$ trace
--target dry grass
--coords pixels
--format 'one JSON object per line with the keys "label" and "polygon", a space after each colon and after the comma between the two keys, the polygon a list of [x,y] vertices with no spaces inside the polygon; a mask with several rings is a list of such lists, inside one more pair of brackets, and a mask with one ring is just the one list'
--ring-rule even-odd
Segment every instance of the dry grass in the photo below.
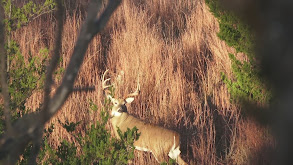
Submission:
{"label": "dry grass", "polygon": [[[141,94],[128,109],[130,113],[145,121],[176,130],[181,134],[183,158],[191,164],[245,164],[260,147],[272,143],[268,137],[263,140],[265,130],[252,121],[242,119],[239,107],[230,103],[230,97],[227,90],[220,77],[221,71],[231,76],[231,67],[228,52],[236,52],[217,37],[218,26],[217,21],[209,11],[203,0],[192,1],[188,0],[125,0],[113,17],[104,32],[95,38],[90,45],[82,68],[76,82],[77,86],[96,85],[96,91],[89,93],[73,93],[61,110],[51,122],[55,124],[55,129],[52,136],[51,142],[54,147],[64,138],[73,139],[60,125],[58,121],[84,121],[77,131],[82,133],[86,126],[98,118],[98,114],[89,111],[89,99],[93,100],[99,107],[103,106],[103,99],[100,78],[101,73],[109,67],[111,76],[115,77],[122,71],[124,72],[123,79],[118,85],[116,96],[120,97],[135,89],[137,77],[140,76]],[[40,48],[47,46],[51,48],[53,43],[54,23],[53,16],[45,16],[15,33],[15,38],[19,40],[22,51],[27,55],[30,50],[33,55],[37,55]],[[67,13],[64,29],[62,52],[63,58],[62,67],[66,67],[74,46],[82,19],[84,3],[77,2],[78,9],[72,9],[77,4],[72,4],[67,1],[67,8],[72,8]],[[134,164],[154,164],[155,160],[150,154],[137,151]],[[42,100],[40,92],[36,92],[26,104],[34,110]],[[265,155],[260,154],[257,161],[268,159]]]}

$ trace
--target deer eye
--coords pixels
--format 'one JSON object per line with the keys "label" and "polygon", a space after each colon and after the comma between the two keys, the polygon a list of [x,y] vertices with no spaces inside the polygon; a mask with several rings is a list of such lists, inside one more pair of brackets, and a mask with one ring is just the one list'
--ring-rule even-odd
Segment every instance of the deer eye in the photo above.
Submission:
{"label": "deer eye", "polygon": [[119,102],[114,102],[115,105],[119,104],[117,103]]}

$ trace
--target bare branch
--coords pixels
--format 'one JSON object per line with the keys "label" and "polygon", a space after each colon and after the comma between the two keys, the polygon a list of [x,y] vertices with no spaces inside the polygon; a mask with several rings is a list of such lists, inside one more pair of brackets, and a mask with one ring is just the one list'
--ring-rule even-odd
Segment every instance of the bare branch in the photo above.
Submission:
{"label": "bare branch", "polygon": [[[7,126],[11,127],[0,139],[0,157],[1,163],[6,164],[15,164],[19,158],[19,155],[21,155],[28,144],[31,140],[33,143],[33,149],[29,161],[30,164],[36,164],[36,160],[40,147],[43,129],[44,125],[39,123],[45,123],[40,121],[42,116],[36,113],[32,113],[25,116],[21,118],[14,124],[13,128],[10,125],[9,102],[8,87],[6,77],[6,68],[4,48],[4,37],[2,19],[1,20],[1,36],[0,43],[1,49],[1,62],[4,64],[1,64],[1,69],[5,69],[1,71],[2,80],[3,93],[5,100],[5,104],[6,118]],[[61,1],[57,1],[57,22],[58,26],[55,45],[54,54],[50,65],[47,70],[47,74],[46,76],[47,80],[45,84],[45,95],[44,104],[48,103],[50,99],[49,96],[51,88],[52,80],[52,76],[55,69],[58,63],[60,56],[61,40],[63,25],[63,11]]]}
{"label": "bare branch", "polygon": [[26,115],[21,118],[13,125],[12,130],[13,131],[7,132],[1,136],[0,141],[0,164],[16,164],[17,161],[22,153],[29,143],[29,142],[34,141],[38,136],[39,138],[39,133],[43,131],[43,126],[40,125],[40,114],[38,113],[31,113],[27,115]]}
{"label": "bare branch", "polygon": [[106,24],[110,18],[110,17],[112,14],[120,4],[121,2],[121,0],[109,0],[109,3],[107,7],[103,13],[102,14],[100,18],[101,19],[95,20],[94,25],[95,28],[93,34],[94,32],[94,35],[100,32],[106,25]]}
{"label": "bare branch", "polygon": [[57,19],[57,31],[55,36],[55,40],[54,49],[52,53],[53,54],[50,64],[47,68],[45,85],[44,86],[44,102],[43,110],[46,111],[50,102],[50,99],[51,87],[53,83],[53,73],[55,70],[57,66],[60,59],[60,54],[62,42],[63,23],[63,11],[62,2],[58,0],[56,0],[57,8],[57,13],[56,11]]}
{"label": "bare branch", "polygon": [[60,108],[68,97],[72,91],[74,82],[84,58],[85,53],[87,49],[88,45],[94,36],[104,28],[111,15],[119,5],[121,2],[121,0],[110,0],[105,10],[99,19],[96,19],[97,14],[101,6],[101,1],[94,0],[89,4],[88,15],[83,25],[75,47],[71,58],[62,81],[61,86],[57,89],[56,93],[53,97],[49,104],[48,111],[44,111],[47,120],[51,118]]}
{"label": "bare branch", "polygon": [[[71,58],[61,84],[52,98],[50,98],[50,92],[53,81],[52,75],[58,63],[60,57],[62,26],[62,17],[59,18],[57,37],[56,38],[54,52],[51,63],[47,70],[46,79],[44,104],[43,110],[38,113],[31,113],[21,118],[14,124],[11,132],[7,132],[0,137],[0,164],[15,164],[24,150],[28,143],[32,141],[34,144],[34,150],[31,156],[30,162],[35,163],[36,156],[38,152],[39,142],[39,138],[41,138],[44,124],[59,110],[73,90],[73,85],[83,60],[89,43],[96,34],[104,28],[111,15],[120,4],[122,0],[110,0],[105,10],[99,19],[96,19],[97,14],[101,6],[101,1],[97,0],[93,0],[89,5],[88,17],[83,25]],[[59,5],[57,13],[62,12]],[[61,2],[56,0],[57,4]]]}
{"label": "bare branch", "polygon": [[95,90],[95,86],[87,86],[83,87],[75,87],[73,88],[73,92],[87,92],[94,91]]}
{"label": "bare branch", "polygon": [[1,78],[1,92],[3,96],[4,102],[4,112],[5,116],[6,128],[8,132],[11,131],[11,127],[10,110],[10,106],[9,108],[10,100],[9,94],[8,90],[7,77],[6,69],[7,71],[6,64],[7,56],[6,51],[4,47],[5,43],[5,38],[4,36],[5,34],[3,20],[3,11],[4,13],[2,6],[0,8],[1,12],[0,10],[0,54],[1,68],[0,72]]}

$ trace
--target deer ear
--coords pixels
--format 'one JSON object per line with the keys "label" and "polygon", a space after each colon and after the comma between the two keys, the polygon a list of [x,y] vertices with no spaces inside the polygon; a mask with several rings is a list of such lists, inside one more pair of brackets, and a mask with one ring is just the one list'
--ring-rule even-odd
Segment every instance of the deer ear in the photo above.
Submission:
{"label": "deer ear", "polygon": [[134,97],[129,97],[125,99],[126,103],[131,103],[134,99]]}

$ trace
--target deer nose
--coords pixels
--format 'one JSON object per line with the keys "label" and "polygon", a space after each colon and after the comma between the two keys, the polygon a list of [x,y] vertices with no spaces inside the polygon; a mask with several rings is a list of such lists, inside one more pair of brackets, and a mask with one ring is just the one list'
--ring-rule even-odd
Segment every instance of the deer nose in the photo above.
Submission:
{"label": "deer nose", "polygon": [[125,112],[123,107],[122,107],[117,110],[119,113]]}

